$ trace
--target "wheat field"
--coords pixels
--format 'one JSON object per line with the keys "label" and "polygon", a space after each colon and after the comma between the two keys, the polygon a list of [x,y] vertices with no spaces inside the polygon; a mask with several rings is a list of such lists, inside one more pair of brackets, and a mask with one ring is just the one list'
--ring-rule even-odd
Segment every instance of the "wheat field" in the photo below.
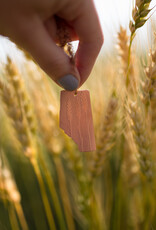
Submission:
{"label": "wheat field", "polygon": [[[7,57],[7,63],[0,62],[0,198],[0,230],[136,230],[156,230],[156,122],[156,35],[153,23],[151,48],[143,53],[136,53],[135,40],[140,28],[144,26],[151,12],[150,5],[151,0],[136,0],[132,15],[132,19],[129,24],[129,32],[121,26],[117,34],[115,50],[109,54],[109,58],[101,57],[93,69],[90,79],[81,88],[90,90],[97,149],[95,152],[79,152],[76,145],[59,127],[59,105],[60,89],[31,59],[25,52],[25,59],[22,66]],[[96,85],[94,80],[96,77]]]}

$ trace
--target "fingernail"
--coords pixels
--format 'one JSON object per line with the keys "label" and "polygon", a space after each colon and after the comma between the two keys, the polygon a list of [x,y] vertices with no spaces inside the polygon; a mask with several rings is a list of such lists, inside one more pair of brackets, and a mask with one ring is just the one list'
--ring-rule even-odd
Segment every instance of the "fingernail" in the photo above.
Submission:
{"label": "fingernail", "polygon": [[70,74],[66,75],[60,79],[59,78],[58,82],[65,90],[72,91],[77,89],[79,84],[79,82],[77,78]]}

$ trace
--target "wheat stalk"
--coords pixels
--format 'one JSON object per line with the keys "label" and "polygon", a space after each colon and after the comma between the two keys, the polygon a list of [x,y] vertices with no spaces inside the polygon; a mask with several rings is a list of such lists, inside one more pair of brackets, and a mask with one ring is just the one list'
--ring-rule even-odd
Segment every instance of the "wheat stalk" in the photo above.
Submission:
{"label": "wheat stalk", "polygon": [[26,123],[21,119],[21,111],[18,106],[18,103],[15,96],[10,87],[6,86],[0,81],[0,95],[2,99],[5,109],[16,131],[18,138],[18,139],[22,145],[24,152],[28,151],[27,150],[31,145],[31,140],[27,127]]}
{"label": "wheat stalk", "polygon": [[130,103],[129,113],[131,120],[131,126],[133,133],[134,140],[136,144],[138,152],[138,158],[140,165],[142,171],[148,180],[150,180],[153,178],[154,172],[153,174],[153,169],[152,156],[150,146],[150,142],[147,135],[147,127],[145,130],[145,125],[143,119],[142,121],[141,112],[139,108],[138,108],[136,103]]}
{"label": "wheat stalk", "polygon": [[148,14],[150,13],[151,9],[149,9],[150,3],[153,1],[151,0],[136,0],[134,10],[133,8],[132,14],[133,22],[131,19],[129,26],[131,33],[131,37],[135,34],[136,30],[144,25],[148,19],[147,18]]}
{"label": "wheat stalk", "polygon": [[156,113],[155,109],[156,103],[156,50],[154,50],[150,55],[150,63],[148,67],[146,67],[145,71],[146,75],[146,79],[145,80],[142,84],[142,93],[141,97],[142,101],[143,102],[145,106],[146,112],[148,112],[148,114],[151,120],[151,127],[154,131],[156,128]]}
{"label": "wheat stalk", "polygon": [[[119,56],[122,62],[122,72],[125,77],[126,77],[127,71],[127,65],[129,57],[129,37],[128,37],[126,29],[124,29],[121,25],[120,27],[120,31],[118,33],[118,44]],[[135,90],[136,86],[136,82],[135,78],[134,73],[133,58],[131,56],[130,59],[129,71],[130,81],[130,91]],[[126,83],[126,78],[125,81]]]}
{"label": "wheat stalk", "polygon": [[91,164],[91,174],[93,178],[99,175],[103,169],[104,159],[105,161],[106,154],[112,147],[113,146],[112,139],[114,135],[113,130],[115,119],[117,113],[118,101],[116,97],[113,94],[109,101],[105,116],[104,115],[104,119],[101,122],[100,132],[98,137],[97,150],[93,155],[93,158]]}
{"label": "wheat stalk", "polygon": [[6,71],[6,75],[8,78],[14,89],[14,91],[18,100],[20,108],[21,108],[21,112],[25,115],[25,120],[26,118],[28,125],[29,123],[29,129],[32,135],[35,135],[37,130],[36,125],[36,120],[32,107],[28,94],[24,86],[24,83],[21,77],[17,68],[8,56],[7,60],[7,64],[5,69]]}
{"label": "wheat stalk", "polygon": [[[123,66],[123,71],[124,75],[126,75],[127,69],[128,58],[129,44],[129,37],[128,37],[126,29],[124,29],[121,25],[120,27],[120,31],[118,33],[118,41],[119,55],[121,58],[121,59]],[[130,73],[130,75],[134,75],[134,69],[132,61],[132,56],[131,58]]]}
{"label": "wheat stalk", "polygon": [[[5,159],[4,154],[1,149],[0,170],[0,182],[1,180],[0,186],[0,190],[3,195],[4,193],[3,199],[5,199],[9,200],[9,202],[13,204],[13,206],[16,211],[20,223],[23,230],[27,230],[29,229],[24,215],[23,209],[21,205],[21,197],[16,185],[15,180],[14,180],[11,172],[9,169],[8,164]],[[9,210],[12,212],[10,214],[11,220],[14,224],[16,219],[14,214],[14,216],[12,216],[13,210]],[[18,230],[18,221],[14,227],[16,226]],[[12,220],[13,219],[15,220]]]}
{"label": "wheat stalk", "polygon": [[156,95],[156,50],[152,52],[150,56],[151,56],[151,59],[150,64],[145,70],[146,76],[146,80],[142,85],[143,91],[142,100],[146,107],[147,105],[147,108],[150,104],[150,101],[153,101],[155,99]]}
{"label": "wheat stalk", "polygon": [[123,176],[124,180],[129,189],[132,190],[136,188],[136,186],[139,186],[139,166],[136,157],[134,153],[134,148],[132,148],[132,144],[130,140],[130,134],[126,133],[128,132],[126,130],[125,137],[127,137],[126,140],[124,147],[124,151],[125,155],[123,165],[122,164]]}
{"label": "wheat stalk", "polygon": [[28,157],[33,167],[39,184],[43,202],[48,222],[49,226],[51,230],[55,230],[56,228],[54,219],[48,199],[47,195],[46,190],[42,176],[37,160],[37,151],[38,147],[37,145],[35,133],[36,133],[36,129],[34,129],[35,118],[30,105],[30,101],[27,93],[25,89],[22,81],[19,75],[18,69],[16,67],[12,62],[10,58],[8,58],[8,62],[5,69],[6,69],[7,76],[10,81],[11,84],[12,82],[13,89],[17,99],[19,108],[20,108],[22,115],[22,119],[21,117],[22,122],[25,122],[27,130],[27,134],[26,138],[29,138],[31,142],[30,146],[26,149],[25,153],[26,157]]}
{"label": "wheat stalk", "polygon": [[128,86],[130,81],[129,78],[130,70],[131,52],[132,43],[135,36],[135,33],[137,29],[143,26],[148,19],[147,18],[148,15],[151,10],[150,11],[149,6],[152,0],[136,0],[135,5],[135,6],[132,12],[132,16],[133,20],[131,20],[129,24],[129,28],[131,32],[131,34],[129,42],[128,60],[127,65],[126,83],[127,88]]}

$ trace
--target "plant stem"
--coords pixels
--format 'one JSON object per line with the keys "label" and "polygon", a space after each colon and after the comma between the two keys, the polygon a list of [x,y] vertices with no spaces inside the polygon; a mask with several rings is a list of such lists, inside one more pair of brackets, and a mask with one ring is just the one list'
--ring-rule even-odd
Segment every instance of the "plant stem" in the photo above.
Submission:
{"label": "plant stem", "polygon": [[129,77],[130,64],[131,56],[131,51],[132,43],[134,38],[134,34],[131,34],[130,39],[129,47],[128,54],[128,63],[127,68],[126,81],[126,87],[128,88],[130,82]]}
{"label": "plant stem", "polygon": [[68,230],[75,230],[75,226],[74,221],[72,215],[72,211],[69,198],[67,188],[65,175],[62,163],[60,159],[61,158],[55,157],[54,160],[55,163],[58,176],[58,178],[60,189],[62,199],[64,208],[64,210],[67,222]]}
{"label": "plant stem", "polygon": [[29,230],[26,220],[24,214],[22,207],[20,203],[15,203],[15,208],[20,222],[22,229],[23,230]]}
{"label": "plant stem", "polygon": [[56,192],[55,186],[53,180],[53,179],[50,174],[45,163],[43,158],[42,157],[40,153],[39,156],[39,160],[43,171],[46,178],[47,184],[52,198],[54,202],[53,202],[56,212],[57,216],[59,220],[60,228],[61,230],[65,230],[66,228],[66,224],[64,219],[63,214],[60,203],[58,196]]}
{"label": "plant stem", "polygon": [[89,230],[91,229],[93,230],[98,229],[96,230],[101,230],[105,229],[104,225],[103,227],[101,221],[101,216],[99,208],[96,197],[95,196],[94,190],[92,185],[91,195],[92,199],[91,197],[90,212],[91,212],[90,221],[90,225]]}
{"label": "plant stem", "polygon": [[18,222],[14,208],[13,204],[9,204],[8,210],[10,222],[12,230],[20,230]]}
{"label": "plant stem", "polygon": [[46,192],[42,176],[41,175],[40,170],[37,164],[36,159],[33,159],[32,157],[31,162],[32,164],[37,178],[40,188],[41,193],[44,206],[48,222],[50,229],[51,230],[56,230],[56,228],[53,215],[52,214],[51,207],[50,207]]}

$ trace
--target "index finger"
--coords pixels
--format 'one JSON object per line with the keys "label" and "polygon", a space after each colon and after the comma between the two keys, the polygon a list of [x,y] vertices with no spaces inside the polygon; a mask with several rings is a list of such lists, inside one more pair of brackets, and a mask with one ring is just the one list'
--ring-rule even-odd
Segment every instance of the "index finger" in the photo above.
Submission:
{"label": "index finger", "polygon": [[73,26],[79,38],[79,44],[78,49],[76,55],[76,65],[80,74],[81,79],[80,82],[80,86],[85,82],[89,75],[92,69],[98,55],[102,46],[104,40],[102,31],[97,13],[94,4],[92,0],[86,0],[84,1],[83,2],[84,6],[82,8],[81,12],[78,16],[73,22]]}

